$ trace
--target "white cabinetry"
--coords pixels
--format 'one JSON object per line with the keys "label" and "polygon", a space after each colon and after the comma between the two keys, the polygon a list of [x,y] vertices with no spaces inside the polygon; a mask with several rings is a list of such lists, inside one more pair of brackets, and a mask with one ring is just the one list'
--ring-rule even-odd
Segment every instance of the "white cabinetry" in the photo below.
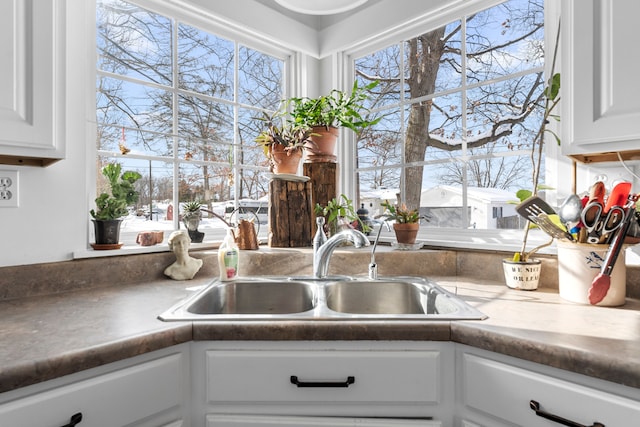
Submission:
{"label": "white cabinetry", "polygon": [[[622,392],[626,389],[622,386],[613,387],[610,383],[560,371],[500,355],[466,348],[460,345],[458,357],[458,391],[459,413],[462,420],[460,425],[464,427],[500,427],[504,426],[549,427],[556,425],[573,425],[594,426],[600,424],[607,427],[625,427],[640,419],[640,397],[637,390],[628,389],[626,397]],[[537,402],[539,410],[544,413],[537,414],[531,407],[531,401]],[[576,424],[566,424],[558,423],[558,417],[571,421]],[[549,419],[556,417],[555,421]]]}
{"label": "white cabinetry", "polygon": [[64,62],[65,36],[65,0],[30,1],[24,0],[0,1],[0,77],[0,163],[9,164],[44,166],[64,157],[64,125],[65,109],[64,96],[65,66]]}
{"label": "white cabinetry", "polygon": [[28,387],[11,392],[0,394],[0,426],[59,427],[68,425],[73,414],[82,414],[82,420],[77,427],[121,427],[134,425],[138,427],[188,427],[188,402],[189,366],[188,347],[178,347],[148,354]]}
{"label": "white cabinetry", "polygon": [[309,342],[275,343],[271,342],[249,343],[206,343],[194,343],[192,355],[194,414],[206,414],[203,419],[192,419],[193,427],[213,427],[271,425],[337,426],[358,424],[364,427],[381,425],[396,426],[432,426],[451,425],[454,393],[453,381],[454,347],[453,343],[361,343]]}
{"label": "white cabinetry", "polygon": [[640,43],[640,32],[631,30],[637,26],[637,18],[640,14],[640,2],[607,0],[562,0],[562,92],[563,154],[571,155],[581,161],[617,160],[617,156],[610,154],[590,155],[623,151],[626,159],[640,155],[640,86],[637,81],[639,61],[634,53]]}

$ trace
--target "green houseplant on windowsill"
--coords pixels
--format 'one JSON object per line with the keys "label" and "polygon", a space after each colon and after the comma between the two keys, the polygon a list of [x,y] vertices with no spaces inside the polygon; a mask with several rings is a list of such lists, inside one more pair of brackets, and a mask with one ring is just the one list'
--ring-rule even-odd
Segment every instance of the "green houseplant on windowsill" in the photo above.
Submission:
{"label": "green houseplant on windowsill", "polygon": [[368,120],[363,116],[368,110],[365,106],[365,102],[368,98],[368,91],[377,86],[379,82],[375,81],[359,88],[356,80],[350,92],[345,92],[335,89],[328,94],[315,98],[290,98],[287,103],[291,110],[291,116],[294,122],[298,125],[311,128],[312,133],[310,142],[306,143],[306,161],[314,162],[335,161],[334,151],[340,127],[345,127],[359,133],[364,129],[378,123],[380,119]]}
{"label": "green houseplant on windowsill", "polygon": [[334,198],[329,201],[326,206],[316,205],[314,209],[316,215],[320,215],[325,217],[325,226],[329,236],[336,234],[344,227],[351,227],[354,223],[358,224],[363,233],[370,232],[370,227],[362,222],[354,208],[352,200],[342,193],[338,198]]}
{"label": "green houseplant on windowsill", "polygon": [[102,174],[108,181],[111,193],[103,192],[95,199],[96,209],[91,209],[90,213],[93,219],[95,234],[95,242],[94,249],[116,249],[122,246],[119,240],[119,234],[122,220],[121,218],[127,215],[129,206],[135,204],[138,200],[139,195],[134,186],[135,182],[139,180],[141,176],[138,172],[132,171],[126,171],[122,173],[121,165],[117,163],[111,163],[104,166],[102,170]]}
{"label": "green houseplant on windowsill", "polygon": [[182,205],[183,212],[182,221],[187,229],[190,238],[193,243],[199,243],[203,241],[204,235],[205,233],[198,231],[198,229],[202,216],[201,208],[203,204],[198,200],[197,200],[187,202]]}
{"label": "green houseplant on windowsill", "polygon": [[309,143],[312,133],[309,127],[290,121],[280,113],[276,112],[271,116],[264,114],[263,120],[266,126],[255,139],[255,142],[262,147],[265,155],[269,160],[272,173],[296,174],[306,142]]}
{"label": "green houseplant on windowsill", "polygon": [[382,216],[388,221],[394,221],[393,225],[394,231],[396,235],[396,239],[399,244],[407,244],[411,245],[415,244],[420,224],[420,220],[423,219],[429,221],[428,217],[419,214],[418,209],[409,209],[403,204],[397,206],[392,204],[387,200],[380,204],[387,210]]}

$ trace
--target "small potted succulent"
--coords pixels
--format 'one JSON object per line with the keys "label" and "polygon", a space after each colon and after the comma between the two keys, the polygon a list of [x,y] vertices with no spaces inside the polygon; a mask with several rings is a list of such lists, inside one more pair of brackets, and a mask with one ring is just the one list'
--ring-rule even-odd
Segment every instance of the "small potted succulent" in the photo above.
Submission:
{"label": "small potted succulent", "polygon": [[297,172],[304,148],[306,143],[310,142],[310,137],[312,133],[309,127],[289,121],[279,113],[270,116],[265,113],[263,120],[266,124],[266,128],[254,139],[263,149],[265,156],[269,159],[272,172],[278,174],[294,174]]}
{"label": "small potted succulent", "polygon": [[368,98],[368,91],[377,86],[379,82],[375,81],[359,88],[356,80],[350,92],[345,92],[335,89],[328,94],[315,98],[289,98],[288,103],[291,108],[291,115],[295,124],[311,128],[312,132],[311,141],[306,144],[305,161],[314,162],[336,162],[334,151],[340,127],[346,127],[358,133],[364,129],[379,122],[380,118],[369,121],[362,115],[368,111],[364,103]]}
{"label": "small potted succulent", "polygon": [[94,249],[116,249],[122,246],[119,240],[120,229],[123,217],[129,213],[128,207],[138,202],[139,195],[134,186],[135,182],[139,180],[142,176],[137,172],[133,171],[126,171],[122,173],[121,165],[117,163],[111,163],[104,166],[102,170],[102,174],[108,181],[111,193],[103,192],[95,199],[96,209],[91,209],[90,213],[93,219],[95,234],[95,242]]}
{"label": "small potted succulent", "polygon": [[182,221],[187,230],[192,242],[199,243],[203,241],[204,235],[205,233],[198,231],[198,229],[202,216],[201,208],[203,204],[198,200],[197,200],[187,202],[182,205],[183,211]]}
{"label": "small potted succulent", "polygon": [[388,221],[394,221],[393,226],[397,241],[400,244],[407,244],[411,245],[415,244],[420,224],[421,218],[428,222],[429,218],[420,214],[418,209],[409,209],[403,204],[396,206],[387,200],[380,204],[387,210],[382,216]]}

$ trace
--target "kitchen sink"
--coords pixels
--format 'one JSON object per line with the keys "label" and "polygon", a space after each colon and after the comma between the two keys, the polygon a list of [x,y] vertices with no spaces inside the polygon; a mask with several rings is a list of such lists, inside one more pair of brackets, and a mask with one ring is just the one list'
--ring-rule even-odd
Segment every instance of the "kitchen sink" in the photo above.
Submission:
{"label": "kitchen sink", "polygon": [[316,288],[313,284],[296,281],[268,280],[251,281],[247,280],[239,280],[232,282],[223,282],[215,286],[210,286],[191,304],[187,308],[188,312],[199,315],[218,314],[285,314],[303,312],[313,309],[316,304]]}
{"label": "kitchen sink", "polygon": [[465,302],[428,279],[412,277],[397,277],[374,279],[341,276],[321,279],[300,277],[293,278],[266,276],[260,277],[241,278],[232,282],[214,281],[203,289],[160,315],[159,319],[166,321],[262,320],[453,320],[480,320],[487,317]]}

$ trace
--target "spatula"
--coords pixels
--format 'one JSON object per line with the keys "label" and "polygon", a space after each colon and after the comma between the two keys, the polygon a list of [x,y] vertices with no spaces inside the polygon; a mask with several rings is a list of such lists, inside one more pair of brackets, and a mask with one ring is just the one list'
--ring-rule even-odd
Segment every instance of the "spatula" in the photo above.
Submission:
{"label": "spatula", "polygon": [[542,199],[538,196],[531,196],[516,206],[516,212],[527,220],[531,216],[537,217],[539,214],[544,213],[548,215],[557,215],[554,209],[550,206]]}

